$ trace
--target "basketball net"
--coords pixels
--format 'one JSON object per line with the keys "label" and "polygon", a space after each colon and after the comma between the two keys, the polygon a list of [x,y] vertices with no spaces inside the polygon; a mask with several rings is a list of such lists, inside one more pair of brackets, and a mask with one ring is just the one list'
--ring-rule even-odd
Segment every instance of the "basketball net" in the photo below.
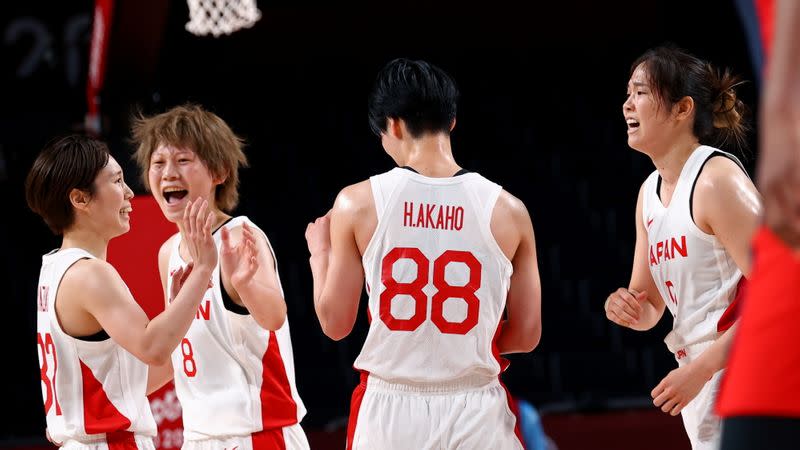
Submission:
{"label": "basketball net", "polygon": [[257,8],[255,0],[187,0],[189,8],[190,20],[186,25],[187,31],[199,36],[211,34],[215,37],[225,34],[230,34],[242,28],[248,28],[255,24],[261,17],[261,13]]}

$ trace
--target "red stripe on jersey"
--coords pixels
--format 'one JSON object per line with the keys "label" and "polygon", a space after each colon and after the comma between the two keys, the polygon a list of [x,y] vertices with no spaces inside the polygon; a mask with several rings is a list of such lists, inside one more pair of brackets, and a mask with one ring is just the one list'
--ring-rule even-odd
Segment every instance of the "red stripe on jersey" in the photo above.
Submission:
{"label": "red stripe on jersey", "polygon": [[276,429],[263,430],[251,435],[253,450],[286,450],[286,446],[283,434],[283,428],[274,428]]}
{"label": "red stripe on jersey", "polygon": [[86,434],[95,434],[126,430],[131,426],[131,421],[119,412],[119,410],[112,404],[104,390],[102,384],[97,380],[89,367],[80,361],[82,377],[83,393],[83,409],[85,428]]}
{"label": "red stripe on jersey", "polygon": [[351,400],[351,405],[347,431],[346,450],[352,450],[353,443],[357,422],[357,420],[361,404],[366,390],[368,377],[369,373],[365,371],[361,371],[360,382],[353,392]]}
{"label": "red stripe on jersey", "polygon": [[502,327],[502,317],[498,324],[498,326],[492,340],[492,353],[495,358],[500,366],[500,373],[504,372],[508,367],[510,363],[507,359],[502,357],[497,346],[497,341],[499,337]]}
{"label": "red stripe on jersey", "polygon": [[109,450],[137,450],[138,448],[134,438],[134,434],[127,431],[116,431],[107,433],[106,438]]}
{"label": "red stripe on jersey", "polygon": [[270,330],[267,349],[262,360],[262,382],[260,394],[262,417],[262,429],[267,430],[297,424],[297,405],[293,398],[290,385],[278,344],[276,333]]}
{"label": "red stripe on jersey", "polygon": [[723,332],[729,329],[735,322],[738,318],[740,311],[740,305],[742,300],[746,294],[748,281],[742,276],[737,286],[737,290],[733,300],[723,313],[718,322],[717,327],[717,332]]}

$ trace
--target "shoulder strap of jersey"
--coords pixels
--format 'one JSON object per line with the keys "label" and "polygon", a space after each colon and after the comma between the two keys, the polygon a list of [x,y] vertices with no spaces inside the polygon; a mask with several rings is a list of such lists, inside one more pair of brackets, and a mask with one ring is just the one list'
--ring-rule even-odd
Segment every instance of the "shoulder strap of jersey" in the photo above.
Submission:
{"label": "shoulder strap of jersey", "polygon": [[658,181],[660,177],[658,171],[654,170],[648,177],[643,184],[642,201],[642,219],[644,224],[647,221],[654,202],[658,199]]}
{"label": "shoulder strap of jersey", "polygon": [[95,259],[95,256],[83,249],[79,248],[71,248],[47,255],[55,259],[53,262],[52,283],[49,287],[47,295],[48,295],[47,301],[49,306],[48,313],[51,323],[51,329],[54,329],[65,336],[69,335],[62,330],[56,311],[55,303],[59,286],[68,270],[77,262],[83,259]]}
{"label": "shoulder strap of jersey", "polygon": [[371,176],[369,180],[377,215],[379,221],[383,214],[392,194],[405,173],[407,169],[396,168],[378,175]]}

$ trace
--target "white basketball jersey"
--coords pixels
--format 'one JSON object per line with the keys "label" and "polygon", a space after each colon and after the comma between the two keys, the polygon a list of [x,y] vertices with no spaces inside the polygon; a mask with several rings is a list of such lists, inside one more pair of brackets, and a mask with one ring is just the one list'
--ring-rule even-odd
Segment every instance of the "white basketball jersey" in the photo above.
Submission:
{"label": "white basketball jersey", "polygon": [[37,324],[37,338],[42,390],[48,432],[55,441],[64,443],[69,440],[85,443],[105,440],[106,434],[124,431],[151,437],[156,435],[156,427],[146,395],[148,367],[108,337],[97,342],[77,339],[63,332],[56,314],[55,303],[60,282],[68,269],[77,261],[95,257],[83,249],[70,248],[52,252],[44,256],[38,285]]}
{"label": "white basketball jersey", "polygon": [[[247,435],[266,429],[272,429],[297,424],[307,412],[296,390],[293,358],[288,319],[278,331],[264,330],[244,308],[233,306],[234,312],[226,308],[223,298],[219,263],[213,271],[210,286],[185,337],[172,355],[176,393],[183,410],[184,439],[191,440]],[[179,255],[180,234],[175,239],[169,262],[169,274],[187,264]],[[245,223],[266,237],[263,232],[245,217],[236,217],[227,222],[224,227],[230,229]],[[213,236],[218,249],[221,245],[221,236],[218,230]]]}
{"label": "white basketball jersey", "polygon": [[490,228],[491,215],[502,188],[474,172],[448,178],[430,178],[403,168],[395,168],[389,172],[369,178],[379,222],[362,258],[369,298],[368,307],[370,328],[361,352],[354,364],[356,368],[392,382],[403,383],[448,383],[470,378],[494,379],[508,364],[500,358],[495,342],[503,315],[513,267],[495,241]]}
{"label": "white basketball jersey", "polygon": [[683,167],[668,208],[664,207],[658,194],[659,174],[655,170],[644,183],[642,214],[648,237],[648,261],[651,273],[661,296],[674,319],[673,329],[664,340],[669,349],[674,353],[687,346],[715,339],[722,330],[720,320],[734,299],[742,273],[716,236],[707,234],[696,226],[691,213],[691,199],[696,181],[706,161],[714,154],[721,154],[733,160],[741,167],[741,163],[732,155],[708,146],[700,146],[690,156]]}

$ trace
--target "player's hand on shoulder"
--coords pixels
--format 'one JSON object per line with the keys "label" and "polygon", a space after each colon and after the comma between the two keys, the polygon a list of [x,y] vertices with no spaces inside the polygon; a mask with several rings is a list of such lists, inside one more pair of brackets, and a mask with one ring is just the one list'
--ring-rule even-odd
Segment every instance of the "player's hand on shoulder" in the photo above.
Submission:
{"label": "player's hand on shoulder", "polygon": [[183,240],[194,264],[194,270],[202,269],[211,270],[216,266],[218,258],[218,252],[211,233],[214,217],[209,210],[208,203],[205,199],[199,198],[192,202],[190,201],[185,208],[183,217],[181,221],[183,230]]}
{"label": "player's hand on shoulder", "polygon": [[321,217],[318,217],[315,221],[308,224],[306,229],[305,236],[310,254],[313,256],[325,253],[329,251],[331,246],[330,229],[330,221],[331,209],[328,213]]}
{"label": "player's hand on shoulder", "polygon": [[647,301],[647,291],[638,292],[623,288],[619,288],[608,296],[604,305],[606,316],[609,320],[619,325],[627,327],[637,324],[642,312],[642,302]]}

